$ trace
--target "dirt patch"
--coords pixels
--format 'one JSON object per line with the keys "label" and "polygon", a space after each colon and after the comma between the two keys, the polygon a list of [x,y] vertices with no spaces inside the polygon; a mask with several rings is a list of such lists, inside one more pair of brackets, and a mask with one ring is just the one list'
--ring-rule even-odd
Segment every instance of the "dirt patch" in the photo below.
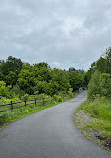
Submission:
{"label": "dirt patch", "polygon": [[89,113],[84,113],[82,110],[80,111],[77,113],[76,112],[76,116],[75,120],[76,124],[78,127],[84,134],[86,136],[90,139],[97,143],[101,146],[108,149],[110,152],[111,150],[111,138],[107,138],[102,135],[101,132],[94,131],[90,126],[87,128],[88,125],[93,122],[96,121],[96,118],[92,118]]}
{"label": "dirt patch", "polygon": [[95,137],[99,138],[98,139],[102,141],[102,143],[104,146],[105,147],[109,149],[110,149],[111,152],[111,138],[107,138],[102,136],[103,135],[100,135]]}

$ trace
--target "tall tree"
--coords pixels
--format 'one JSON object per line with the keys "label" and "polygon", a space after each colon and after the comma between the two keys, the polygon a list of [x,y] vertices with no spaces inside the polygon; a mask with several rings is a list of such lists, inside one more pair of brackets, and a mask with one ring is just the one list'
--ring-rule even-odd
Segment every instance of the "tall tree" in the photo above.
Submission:
{"label": "tall tree", "polygon": [[50,69],[50,65],[49,67],[48,63],[42,62],[40,63],[34,64],[34,66],[39,68],[40,69],[44,67],[45,68]]}
{"label": "tall tree", "polygon": [[16,84],[18,77],[16,73],[12,71],[10,71],[8,75],[5,77],[6,83],[8,85],[12,85],[12,87]]}
{"label": "tall tree", "polygon": [[7,60],[5,61],[7,62],[2,62],[0,68],[1,66],[1,71],[4,75],[8,75],[10,72],[11,71],[15,72],[17,75],[19,74],[22,68],[22,63],[21,59],[18,59],[11,56],[9,56]]}
{"label": "tall tree", "polygon": [[73,89],[73,91],[77,90],[81,87],[83,86],[83,76],[79,73],[77,71],[73,71],[69,73],[69,82],[71,86]]}
{"label": "tall tree", "polygon": [[107,65],[106,63],[107,68],[106,73],[110,73],[111,75],[111,47],[109,47],[107,51],[106,49],[105,58],[107,61]]}

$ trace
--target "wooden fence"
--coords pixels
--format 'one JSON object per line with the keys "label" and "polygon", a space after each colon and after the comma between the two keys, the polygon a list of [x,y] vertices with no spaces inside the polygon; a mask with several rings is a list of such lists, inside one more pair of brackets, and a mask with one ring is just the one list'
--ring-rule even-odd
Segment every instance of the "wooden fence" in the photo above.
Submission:
{"label": "wooden fence", "polygon": [[[22,107],[27,107],[27,105],[29,105],[34,104],[35,106],[39,103],[42,103],[42,105],[45,105],[46,102],[50,100],[52,100],[52,98],[48,98],[44,99],[45,98],[39,99],[35,99],[37,98],[31,100],[27,100],[16,102],[11,102],[13,101],[9,102],[11,103],[5,104],[0,105],[0,107],[4,107],[9,106],[11,107],[7,109],[0,110],[0,112],[4,112],[9,110],[13,111],[15,109]],[[19,106],[14,106],[14,105],[22,103],[24,104]]]}
{"label": "wooden fence", "polygon": [[[56,101],[56,98],[54,96],[52,97],[49,96],[48,98],[44,98],[38,99],[36,98],[31,100],[27,100],[16,102],[11,101],[10,103],[6,104],[4,104],[0,105],[0,107],[4,107],[9,106],[9,108],[8,109],[2,108],[2,110],[0,110],[0,113],[3,112],[10,110],[13,111],[15,109],[23,107],[27,107],[27,105],[35,104],[33,105],[37,106],[36,105],[41,103],[41,105],[45,105],[45,103],[49,101],[54,100]],[[62,94],[64,95],[58,95],[60,96],[64,99],[65,98],[69,96],[65,94],[66,95]],[[23,103],[23,105],[14,106],[14,105],[19,104],[20,104]]]}

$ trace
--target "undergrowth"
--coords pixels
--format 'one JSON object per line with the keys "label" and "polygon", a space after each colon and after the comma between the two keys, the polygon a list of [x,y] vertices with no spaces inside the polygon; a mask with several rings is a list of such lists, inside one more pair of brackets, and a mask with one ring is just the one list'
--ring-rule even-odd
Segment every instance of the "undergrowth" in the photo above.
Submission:
{"label": "undergrowth", "polygon": [[83,128],[87,129],[89,128],[90,130],[90,128],[97,132],[102,134],[104,137],[108,137],[111,138],[111,101],[106,99],[105,97],[99,98],[97,97],[96,99],[92,101],[90,100],[85,101],[77,110],[76,113],[77,113],[81,110],[85,112],[85,113],[89,113],[92,118],[95,118],[95,121],[91,122],[89,123],[91,124],[88,124],[86,123]]}

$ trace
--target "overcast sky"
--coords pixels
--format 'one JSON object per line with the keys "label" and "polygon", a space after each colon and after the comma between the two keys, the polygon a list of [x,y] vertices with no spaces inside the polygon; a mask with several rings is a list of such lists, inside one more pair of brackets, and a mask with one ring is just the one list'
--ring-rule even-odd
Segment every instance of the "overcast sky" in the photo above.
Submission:
{"label": "overcast sky", "polygon": [[111,0],[49,0],[0,0],[0,59],[6,59],[9,55],[13,56],[17,58],[21,58],[23,62],[28,62],[31,64],[41,62],[47,62],[51,67],[55,67],[64,69],[68,69],[69,67],[73,67],[77,69],[82,69],[87,70],[92,62],[97,60],[106,49],[111,46]]}

